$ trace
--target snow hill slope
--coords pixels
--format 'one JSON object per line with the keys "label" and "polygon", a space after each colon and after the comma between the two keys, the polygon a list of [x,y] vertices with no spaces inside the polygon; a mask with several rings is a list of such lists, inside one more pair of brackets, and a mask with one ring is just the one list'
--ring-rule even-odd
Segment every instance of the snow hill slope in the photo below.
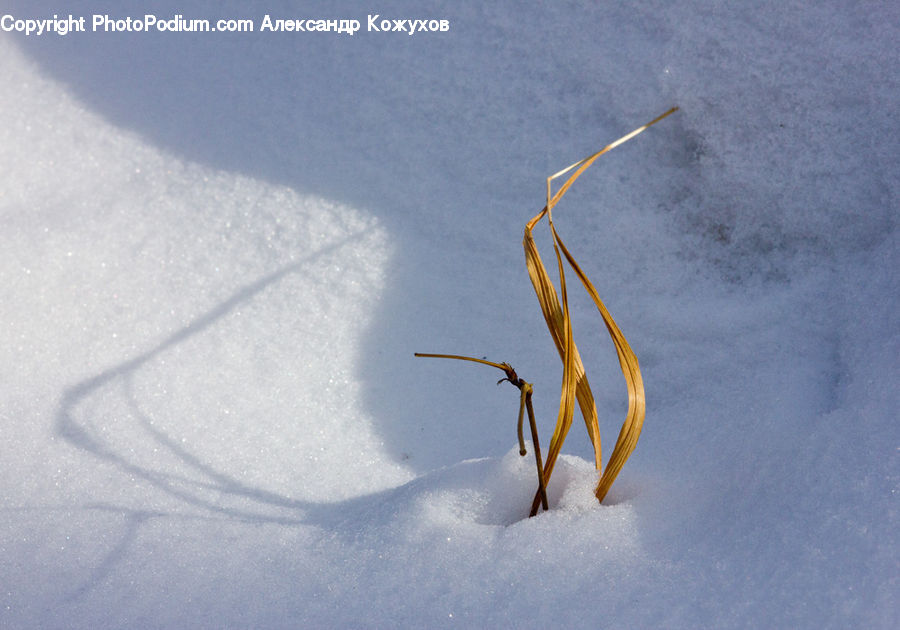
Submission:
{"label": "snow hill slope", "polygon": [[[897,9],[893,3],[817,3],[565,4],[523,9],[520,3],[395,3],[369,10],[386,18],[447,18],[448,33],[214,33],[74,33],[65,37],[0,33],[0,302],[0,628],[572,627],[891,628],[898,626],[898,299]],[[643,436],[604,506],[594,502],[590,444],[577,420],[551,483],[551,512],[524,520],[534,483],[532,465],[514,449],[517,392],[481,366],[412,358],[415,351],[454,352],[510,362],[534,387],[542,435],[550,438],[561,371],[527,279],[520,243],[524,223],[541,207],[545,177],[676,104],[682,111],[598,161],[565,199],[555,220],[641,360],[649,403]],[[576,334],[591,376],[607,446],[612,444],[625,409],[624,389],[611,344],[586,298],[574,298]],[[271,2],[252,8],[232,0],[146,3],[158,16],[356,18],[365,23],[368,10],[353,3]],[[124,14],[121,3],[11,0],[0,13],[22,16]]]}

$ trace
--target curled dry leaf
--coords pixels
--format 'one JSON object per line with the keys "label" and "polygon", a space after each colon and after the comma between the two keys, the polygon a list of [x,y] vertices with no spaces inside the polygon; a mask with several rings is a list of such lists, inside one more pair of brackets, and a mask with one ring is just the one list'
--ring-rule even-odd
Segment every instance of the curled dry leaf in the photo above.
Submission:
{"label": "curled dry leaf", "polygon": [[[546,323],[563,362],[563,375],[558,416],[544,465],[543,483],[548,484],[555,463],[574,417],[574,401],[577,400],[595,451],[595,465],[602,473],[595,490],[598,500],[602,501],[625,462],[635,448],[642,426],[645,414],[644,388],[637,358],[599,296],[595,287],[582,270],[560,237],[553,222],[553,209],[578,177],[600,156],[637,135],[679,108],[675,107],[590,156],[547,178],[547,202],[544,208],[526,224],[523,242],[528,273],[534,288]],[[567,289],[563,257],[573,270],[597,307],[615,346],[626,384],[629,402],[625,420],[605,469],[602,468],[601,443],[596,406],[573,335],[567,296]],[[546,215],[550,229],[559,270],[561,305],[557,293],[538,252],[533,236],[533,229]],[[553,180],[575,170],[555,194],[551,196],[551,184]],[[541,497],[537,494],[532,506],[532,515],[536,513]]]}

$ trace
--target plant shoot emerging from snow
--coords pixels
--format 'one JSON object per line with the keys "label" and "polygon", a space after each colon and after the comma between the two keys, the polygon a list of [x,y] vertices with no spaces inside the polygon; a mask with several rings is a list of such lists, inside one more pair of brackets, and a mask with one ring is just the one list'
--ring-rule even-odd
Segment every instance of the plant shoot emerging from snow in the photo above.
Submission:
{"label": "plant shoot emerging from snow", "polygon": [[[538,471],[538,486],[529,515],[534,516],[541,505],[547,510],[546,487],[573,419],[576,399],[595,451],[595,465],[601,474],[594,493],[601,503],[636,445],[645,415],[645,400],[643,383],[637,358],[594,287],[560,237],[553,220],[553,210],[574,182],[600,156],[637,135],[679,109],[674,107],[663,114],[591,155],[548,177],[546,206],[526,224],[523,242],[528,273],[536,293],[544,318],[563,364],[563,376],[557,420],[548,450],[546,461],[542,464],[535,420],[531,403],[532,385],[518,378],[511,366],[465,356],[416,353],[416,356],[448,358],[478,362],[503,370],[507,375],[505,379],[520,388],[519,429],[520,454],[525,455],[522,433],[523,409],[528,408]],[[595,304],[615,346],[628,394],[628,408],[624,422],[606,467],[602,465],[601,439],[596,406],[579,352],[573,336],[563,258],[568,263]],[[533,228],[546,216],[551,233],[559,275],[561,303],[554,285],[540,257],[533,236]],[[573,172],[556,193],[552,195],[552,180]]]}

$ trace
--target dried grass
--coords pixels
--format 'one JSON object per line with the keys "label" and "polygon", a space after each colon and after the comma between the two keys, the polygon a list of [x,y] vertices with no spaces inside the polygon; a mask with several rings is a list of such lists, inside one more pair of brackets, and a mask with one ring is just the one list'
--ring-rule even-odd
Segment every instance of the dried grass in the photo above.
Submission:
{"label": "dried grass", "polygon": [[506,376],[498,381],[498,385],[505,380],[520,389],[520,404],[518,415],[517,431],[521,457],[527,454],[523,432],[523,425],[524,413],[527,409],[532,437],[538,481],[538,489],[536,494],[535,505],[532,516],[536,513],[538,504],[542,505],[544,510],[548,510],[548,502],[544,480],[542,458],[535,416],[532,403],[533,385],[520,378],[509,363],[498,363],[472,357],[457,355],[426,353],[414,353],[418,357],[442,358],[468,361],[488,365],[502,370]]}
{"label": "dried grass", "polygon": [[[563,372],[558,413],[546,460],[542,467],[536,425],[531,404],[532,385],[519,379],[509,364],[456,355],[416,354],[422,356],[457,359],[482,363],[506,371],[507,379],[521,390],[519,417],[520,452],[525,455],[522,434],[523,409],[527,407],[535,446],[538,477],[538,487],[529,514],[534,516],[541,505],[547,510],[546,488],[563,443],[572,423],[577,402],[594,449],[595,466],[601,473],[594,493],[601,503],[633,450],[641,433],[646,408],[643,383],[637,358],[603,302],[593,284],[583,271],[557,232],[553,218],[553,210],[578,177],[602,155],[639,134],[679,108],[675,107],[591,155],[547,178],[547,197],[545,207],[526,224],[523,242],[527,269],[544,318],[563,364]],[[572,330],[564,260],[576,275],[596,306],[615,347],[626,385],[628,396],[628,411],[605,469],[602,465],[601,439],[595,402]],[[559,296],[537,249],[533,236],[534,227],[546,216],[551,233],[559,276]],[[552,195],[552,181],[572,172],[556,193]]]}
{"label": "dried grass", "polygon": [[[645,415],[645,401],[643,383],[637,358],[599,296],[597,290],[578,264],[560,237],[553,222],[553,210],[574,182],[600,156],[630,139],[678,109],[672,109],[591,155],[547,178],[547,205],[525,226],[524,245],[527,269],[547,325],[563,363],[563,376],[557,420],[544,466],[543,482],[548,484],[556,461],[574,416],[574,404],[577,399],[595,454],[595,465],[602,473],[594,492],[601,502],[637,444]],[[602,468],[601,440],[595,403],[572,331],[563,257],[575,273],[595,304],[614,343],[626,384],[629,404],[624,423],[605,469]],[[558,269],[562,301],[561,305],[552,281],[542,261],[533,237],[533,228],[546,216],[550,227]],[[574,170],[556,193],[552,195],[552,181]],[[531,509],[534,515],[539,499],[537,495]]]}

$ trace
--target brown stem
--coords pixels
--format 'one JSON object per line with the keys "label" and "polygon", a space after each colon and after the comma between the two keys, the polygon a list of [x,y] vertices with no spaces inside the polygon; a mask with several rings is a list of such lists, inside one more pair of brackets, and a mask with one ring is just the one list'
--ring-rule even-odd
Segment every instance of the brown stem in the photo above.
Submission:
{"label": "brown stem", "polygon": [[507,375],[497,383],[507,380],[521,391],[517,430],[521,456],[525,456],[527,452],[524,445],[523,428],[523,420],[524,410],[527,409],[534,448],[539,487],[529,516],[534,516],[538,510],[538,506],[542,506],[545,511],[549,509],[548,504],[542,459],[535,417],[532,403],[533,385],[518,377],[514,369],[507,363],[497,363],[482,359],[460,355],[428,353],[414,353],[418,357],[442,358],[469,361],[488,365],[502,370]]}
{"label": "brown stem", "polygon": [[[538,493],[542,507],[546,511],[549,509],[543,472],[543,465],[535,417],[532,402],[532,394],[533,390],[529,384],[525,393],[525,403],[528,413],[534,448],[538,479],[539,484]],[[534,516],[538,510],[536,504],[529,516]]]}
{"label": "brown stem", "polygon": [[519,452],[520,456],[525,456],[527,452],[525,445],[523,431],[523,419],[526,403],[526,399],[527,395],[525,387],[521,388],[520,404],[517,425],[517,435],[520,449]]}

